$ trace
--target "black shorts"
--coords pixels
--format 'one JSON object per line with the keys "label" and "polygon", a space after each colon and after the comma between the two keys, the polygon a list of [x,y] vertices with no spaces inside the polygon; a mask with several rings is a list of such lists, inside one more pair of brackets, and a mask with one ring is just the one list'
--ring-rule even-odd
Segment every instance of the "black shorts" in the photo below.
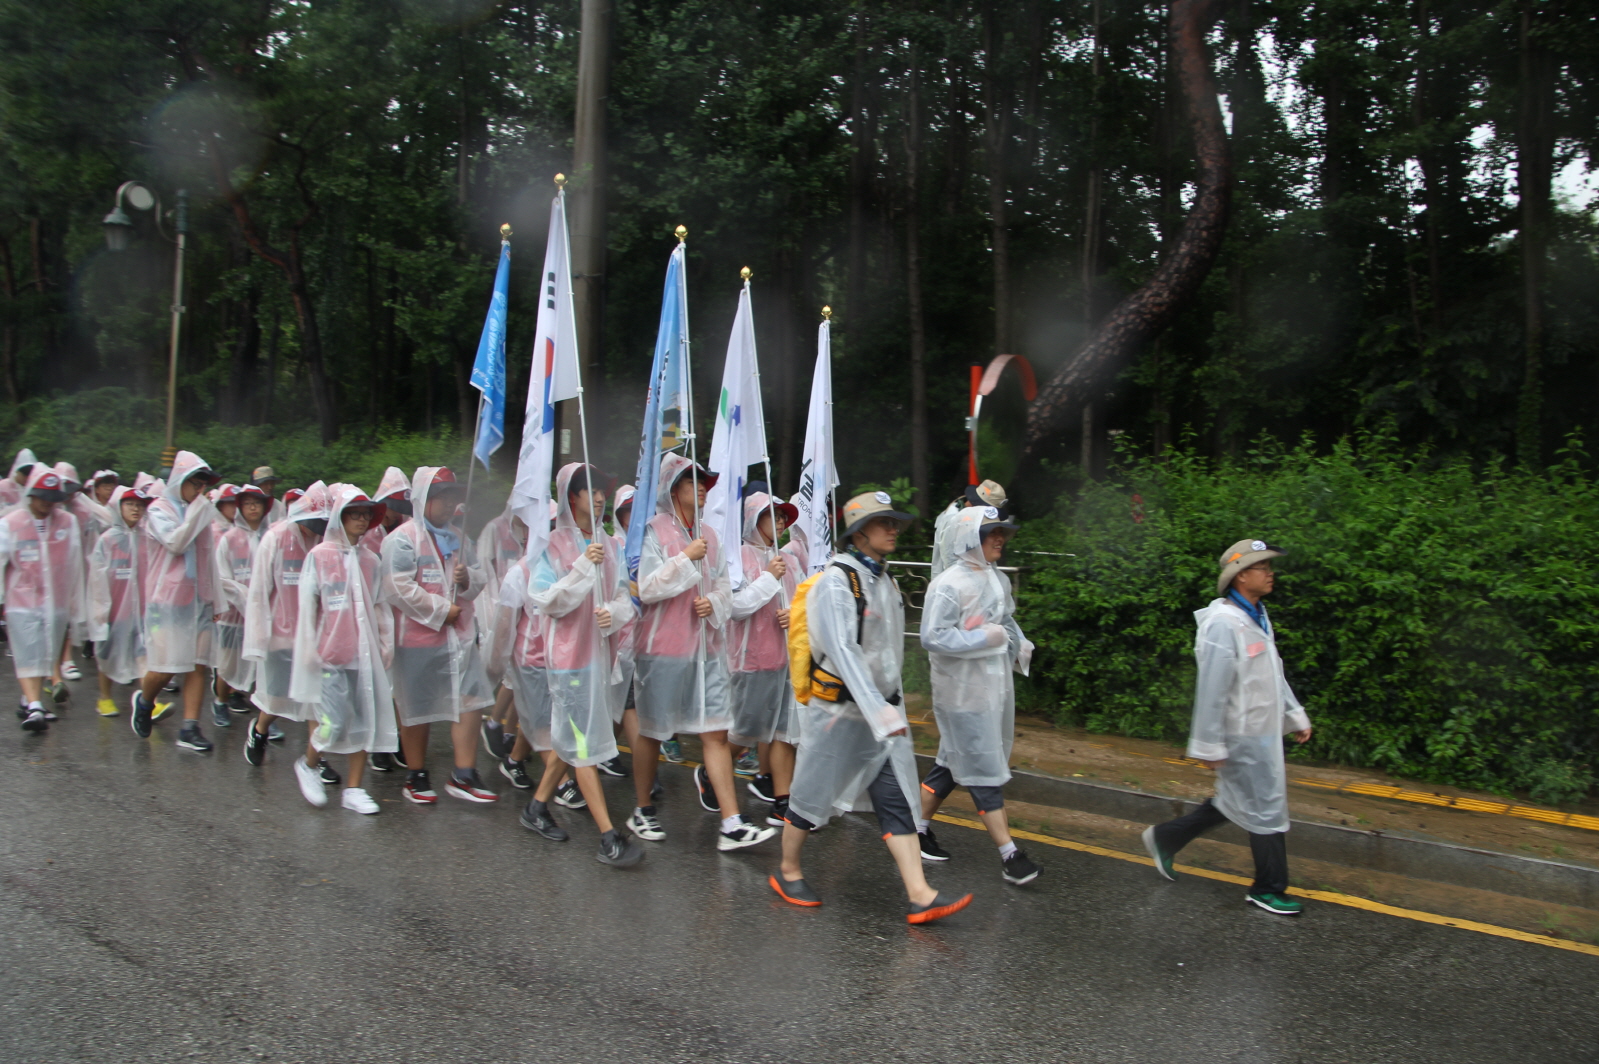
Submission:
{"label": "black shorts", "polygon": [[[923,782],[922,787],[941,801],[953,791],[957,784],[950,770],[944,766],[936,764]],[[978,811],[982,813],[994,812],[1004,807],[1002,787],[993,786],[968,786],[968,790]]]}
{"label": "black shorts", "polygon": [[[872,803],[874,813],[885,838],[892,835],[912,835],[917,833],[917,819],[910,806],[889,761],[885,761],[878,775],[866,789]],[[787,814],[787,823],[808,832],[815,826],[809,821],[790,810]]]}

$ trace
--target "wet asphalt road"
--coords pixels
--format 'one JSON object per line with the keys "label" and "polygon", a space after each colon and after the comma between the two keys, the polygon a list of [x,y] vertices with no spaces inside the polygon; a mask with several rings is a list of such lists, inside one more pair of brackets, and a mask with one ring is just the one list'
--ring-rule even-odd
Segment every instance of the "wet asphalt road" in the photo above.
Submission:
{"label": "wet asphalt road", "polygon": [[[372,774],[380,816],[308,807],[293,782],[290,750],[275,746],[262,770],[242,761],[242,717],[208,757],[175,748],[175,718],[139,742],[126,722],[92,714],[92,676],[46,737],[25,737],[7,715],[0,729],[0,1061],[275,1061],[652,1062],[656,1061],[911,1062],[1482,1062],[1599,1060],[1599,958],[1320,904],[1296,922],[1245,908],[1239,887],[1191,878],[1173,885],[1130,863],[1035,846],[1046,874],[1029,889],[1006,886],[984,835],[946,825],[940,835],[956,859],[933,873],[935,885],[976,891],[972,908],[926,930],[906,926],[897,879],[870,817],[845,817],[810,842],[807,875],[827,904],[803,911],[779,903],[764,884],[776,861],[775,842],[729,856],[714,851],[715,818],[699,810],[684,769],[664,768],[666,840],[636,869],[618,872],[592,860],[595,831],[585,815],[558,811],[574,840],[554,845],[517,827],[518,801],[496,773],[501,803],[475,807],[442,795],[435,809],[400,801],[398,777]],[[628,803],[629,781],[610,782],[613,811]],[[435,776],[448,759],[435,728]]]}

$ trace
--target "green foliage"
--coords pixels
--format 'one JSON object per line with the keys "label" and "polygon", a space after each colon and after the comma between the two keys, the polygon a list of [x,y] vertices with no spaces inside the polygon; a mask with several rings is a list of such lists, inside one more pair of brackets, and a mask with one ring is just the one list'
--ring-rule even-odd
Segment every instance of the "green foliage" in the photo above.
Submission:
{"label": "green foliage", "polygon": [[[1303,755],[1384,768],[1405,777],[1503,791],[1523,791],[1542,801],[1575,801],[1594,785],[1599,726],[1599,492],[1583,468],[1580,446],[1571,441],[1555,467],[1534,473],[1403,453],[1391,439],[1369,434],[1319,455],[1308,439],[1290,450],[1263,443],[1236,461],[1211,462],[1179,450],[1165,460],[1135,459],[1073,502],[1062,501],[1057,519],[1029,522],[1015,540],[1016,550],[1071,552],[1075,559],[1031,558],[1020,598],[1021,622],[1039,648],[1033,669],[1061,719],[1082,722],[1093,730],[1176,740],[1187,733],[1193,675],[1191,613],[1215,597],[1216,558],[1239,538],[1258,537],[1287,548],[1269,604],[1290,680],[1318,729]],[[1134,521],[1133,495],[1142,497],[1143,522]]]}

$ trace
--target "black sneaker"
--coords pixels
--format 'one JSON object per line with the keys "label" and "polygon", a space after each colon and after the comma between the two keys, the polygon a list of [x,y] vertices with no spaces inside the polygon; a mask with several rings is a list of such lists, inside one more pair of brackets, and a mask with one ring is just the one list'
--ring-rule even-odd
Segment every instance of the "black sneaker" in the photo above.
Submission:
{"label": "black sneaker", "polygon": [[211,752],[215,745],[203,736],[198,720],[184,721],[176,746],[200,752]]}
{"label": "black sneaker", "polygon": [[26,732],[38,734],[47,730],[50,726],[41,707],[30,707],[19,711],[19,717],[21,717],[21,728]]}
{"label": "black sneaker", "polygon": [[619,755],[609,760],[597,764],[597,768],[601,774],[615,778],[625,778],[629,776],[629,772],[623,765]]}
{"label": "black sneaker", "polygon": [[231,727],[231,717],[226,703],[214,700],[212,703],[213,725],[219,728]]}
{"label": "black sneaker", "polygon": [[254,721],[247,730],[247,738],[244,747],[244,759],[253,766],[259,766],[263,764],[268,745],[268,737],[254,727]]}
{"label": "black sneaker", "polygon": [[496,760],[502,759],[509,755],[510,747],[506,740],[503,728],[499,722],[485,717],[482,722],[480,732],[485,750]]}
{"label": "black sneaker", "polygon": [[701,765],[694,768],[693,775],[702,808],[710,812],[720,812],[720,808],[704,767]]}
{"label": "black sneaker", "polygon": [[756,797],[765,803],[773,803],[776,799],[772,776],[768,774],[755,775],[747,784],[747,789]]}
{"label": "black sneaker", "polygon": [[500,760],[499,770],[511,783],[514,788],[524,790],[532,789],[534,785],[526,770],[526,763],[521,761],[515,761],[507,757]]}
{"label": "black sneaker", "polygon": [[1007,858],[1002,862],[1004,880],[1015,885],[1023,885],[1031,882],[1038,877],[1040,870],[1019,847]]}
{"label": "black sneaker", "polygon": [[523,827],[553,841],[567,841],[569,837],[568,833],[558,825],[550,813],[546,804],[535,799],[531,799],[521,814],[519,820]]}
{"label": "black sneaker", "polygon": [[387,752],[377,752],[369,756],[368,765],[372,770],[385,773],[394,771],[395,766],[392,754]]}
{"label": "black sneaker", "polygon": [[144,699],[141,692],[136,689],[131,696],[131,707],[130,724],[135,734],[141,738],[150,738],[153,729],[152,714],[154,708],[153,704]]}
{"label": "black sneaker", "polygon": [[939,845],[933,832],[930,827],[926,830],[918,834],[922,860],[940,862],[950,860],[951,854]]}
{"label": "black sneaker", "polygon": [[286,733],[274,722],[270,723],[266,734],[268,741],[276,743],[282,743],[286,737]]}
{"label": "black sneaker", "polygon": [[785,796],[773,802],[766,818],[766,824],[776,827],[782,827],[787,824],[788,798]]}
{"label": "black sneaker", "polygon": [[644,858],[644,848],[631,837],[622,834],[614,828],[602,834],[596,859],[602,863],[618,867],[632,867]]}
{"label": "black sneaker", "polygon": [[227,700],[227,704],[230,711],[236,714],[247,714],[253,712],[255,708],[244,692],[234,691]]}
{"label": "black sneaker", "polygon": [[562,807],[575,810],[587,809],[587,803],[574,780],[567,780],[558,787],[554,795],[554,801]]}
{"label": "black sneaker", "polygon": [[329,786],[339,786],[343,781],[342,777],[324,758],[318,761],[318,769],[319,777],[322,783]]}

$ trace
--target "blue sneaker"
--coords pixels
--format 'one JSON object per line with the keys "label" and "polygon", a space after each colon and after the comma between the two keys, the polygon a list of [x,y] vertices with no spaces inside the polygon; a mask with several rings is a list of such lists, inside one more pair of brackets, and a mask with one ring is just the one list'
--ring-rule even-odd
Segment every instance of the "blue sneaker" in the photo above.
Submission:
{"label": "blue sneaker", "polygon": [[670,763],[681,763],[684,759],[679,741],[674,738],[661,742],[661,753],[663,758]]}

